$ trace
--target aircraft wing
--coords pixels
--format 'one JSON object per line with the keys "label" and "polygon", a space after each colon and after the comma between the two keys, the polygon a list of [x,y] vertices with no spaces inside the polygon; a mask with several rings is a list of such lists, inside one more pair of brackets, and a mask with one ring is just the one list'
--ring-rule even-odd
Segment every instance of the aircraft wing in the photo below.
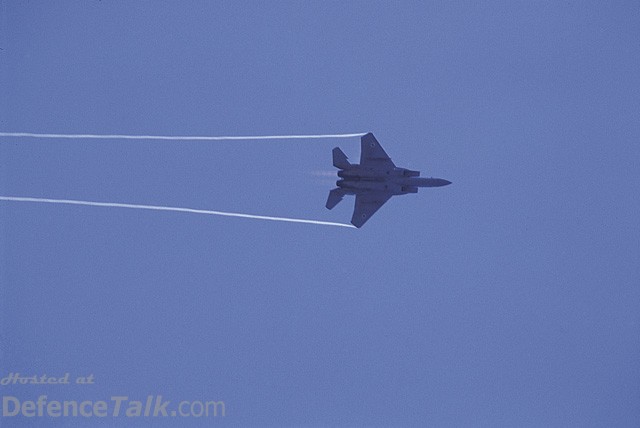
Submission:
{"label": "aircraft wing", "polygon": [[376,139],[372,133],[368,133],[361,137],[361,152],[360,165],[367,166],[377,166],[383,168],[393,168],[395,165]]}
{"label": "aircraft wing", "polygon": [[356,194],[354,211],[351,222],[353,225],[359,228],[388,200],[391,198],[392,194],[388,192],[383,192],[380,191],[376,192],[369,192]]}

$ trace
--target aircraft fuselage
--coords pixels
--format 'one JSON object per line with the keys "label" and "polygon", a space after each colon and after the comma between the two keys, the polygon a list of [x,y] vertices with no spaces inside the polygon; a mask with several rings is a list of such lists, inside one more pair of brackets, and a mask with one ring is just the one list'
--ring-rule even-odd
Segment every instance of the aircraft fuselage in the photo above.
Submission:
{"label": "aircraft fuselage", "polygon": [[381,171],[371,168],[363,167],[360,165],[352,165],[351,168],[338,171],[338,176],[342,178],[336,182],[336,185],[348,194],[355,194],[364,191],[380,191],[392,193],[394,195],[400,195],[410,193],[417,193],[419,187],[438,187],[450,184],[450,182],[446,180],[435,178],[419,178],[420,172],[396,167]]}

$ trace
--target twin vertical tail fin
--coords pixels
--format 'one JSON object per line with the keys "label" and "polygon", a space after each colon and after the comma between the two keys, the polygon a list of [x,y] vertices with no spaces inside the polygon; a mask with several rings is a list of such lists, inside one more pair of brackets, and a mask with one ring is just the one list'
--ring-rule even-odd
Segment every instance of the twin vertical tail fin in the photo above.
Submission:
{"label": "twin vertical tail fin", "polygon": [[334,188],[336,189],[331,190],[328,197],[326,204],[326,208],[331,209],[337,205],[343,198],[345,194],[343,190],[339,188]]}
{"label": "twin vertical tail fin", "polygon": [[332,152],[333,156],[333,165],[337,168],[341,169],[345,169],[350,168],[351,164],[348,160],[347,156],[344,154],[340,148],[336,147],[337,148],[334,148]]}
{"label": "twin vertical tail fin", "polygon": [[[337,168],[342,170],[350,168],[352,166],[347,157],[344,153],[339,147],[335,147],[332,152],[333,158],[333,165]],[[335,207],[343,198],[346,194],[344,190],[340,188],[336,188],[330,191],[326,204],[326,208],[331,209]]]}

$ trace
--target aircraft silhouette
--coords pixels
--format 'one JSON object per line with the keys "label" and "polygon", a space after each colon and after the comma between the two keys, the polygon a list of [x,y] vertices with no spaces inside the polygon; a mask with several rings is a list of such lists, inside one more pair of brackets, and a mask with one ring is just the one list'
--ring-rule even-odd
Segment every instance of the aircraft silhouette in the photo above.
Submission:
{"label": "aircraft silhouette", "polygon": [[351,223],[359,228],[388,200],[393,196],[411,193],[417,193],[419,187],[439,187],[449,185],[450,181],[438,178],[420,178],[420,172],[398,167],[392,161],[371,132],[361,137],[361,153],[360,164],[351,164],[341,149],[337,147],[333,149],[333,165],[339,169],[337,175],[341,178],[335,183],[338,187],[330,191],[326,204],[327,209],[332,209],[342,200],[345,195],[355,195],[355,204]]}

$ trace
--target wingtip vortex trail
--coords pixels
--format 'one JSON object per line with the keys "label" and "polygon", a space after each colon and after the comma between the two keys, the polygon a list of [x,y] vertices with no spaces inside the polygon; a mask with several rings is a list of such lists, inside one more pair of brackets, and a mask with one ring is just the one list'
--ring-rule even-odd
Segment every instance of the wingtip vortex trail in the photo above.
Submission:
{"label": "wingtip vortex trail", "polygon": [[282,217],[258,215],[241,213],[207,210],[189,208],[134,204],[111,202],[102,202],[79,200],[40,198],[16,196],[0,196],[0,200],[6,201],[19,202],[47,203],[54,204],[81,205],[86,206],[122,208],[179,212],[242,218],[286,222],[320,225],[352,228],[356,227],[350,224],[316,220],[302,219]]}
{"label": "wingtip vortex trail", "polygon": [[0,132],[0,137],[33,138],[60,139],[114,139],[137,140],[160,140],[183,141],[213,141],[236,140],[280,140],[303,139],[320,139],[361,137],[366,133],[328,134],[290,135],[272,135],[250,136],[169,136],[147,135],[104,134],[66,134],[44,133],[12,132]]}
{"label": "wingtip vortex trail", "polygon": [[[196,141],[250,140],[319,139],[361,137],[367,133],[327,134],[291,135],[230,136],[168,136],[146,135],[102,134],[66,134],[19,132],[0,132],[1,137],[60,139],[104,139],[147,140]],[[59,199],[7,196],[0,196],[0,200],[19,202],[31,202],[78,205],[126,208],[183,212],[212,215],[247,218],[265,220],[335,226],[339,227],[356,228],[350,224],[324,221],[248,214],[177,207],[158,206],[118,203]]]}

